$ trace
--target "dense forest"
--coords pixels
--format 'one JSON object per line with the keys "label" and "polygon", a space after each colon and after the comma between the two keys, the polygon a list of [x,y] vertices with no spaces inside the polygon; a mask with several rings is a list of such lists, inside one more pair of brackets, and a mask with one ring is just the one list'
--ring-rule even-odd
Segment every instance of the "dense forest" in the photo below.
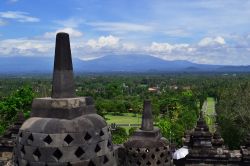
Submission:
{"label": "dense forest", "polygon": [[[95,100],[95,102],[98,113],[107,119],[108,115],[114,115],[124,116],[127,112],[136,117],[141,114],[143,105],[143,100],[150,99],[152,103],[155,125],[159,126],[164,136],[169,139],[172,143],[181,144],[181,138],[186,130],[191,130],[195,125],[201,108],[203,103],[207,97],[213,97],[216,102],[216,115],[217,130],[220,130],[222,136],[225,140],[225,144],[232,148],[238,148],[246,136],[250,131],[250,125],[247,124],[250,120],[250,108],[248,108],[250,100],[250,74],[216,74],[208,73],[190,74],[177,74],[111,74],[99,75],[93,74],[75,76],[76,95],[81,96],[92,96]],[[15,121],[17,112],[22,111],[28,117],[31,109],[31,105],[33,97],[41,97],[50,96],[51,90],[51,78],[48,76],[20,76],[16,77],[10,76],[0,77],[0,132],[3,133],[7,126],[11,124]],[[113,133],[114,143],[121,143],[129,136],[125,129],[120,128]],[[130,128],[129,133],[131,134],[135,128]]]}

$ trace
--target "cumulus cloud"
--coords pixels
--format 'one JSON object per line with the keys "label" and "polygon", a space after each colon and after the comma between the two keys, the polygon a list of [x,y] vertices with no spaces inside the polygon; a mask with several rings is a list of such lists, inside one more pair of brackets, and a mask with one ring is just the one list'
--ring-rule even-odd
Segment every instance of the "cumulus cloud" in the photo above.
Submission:
{"label": "cumulus cloud", "polygon": [[46,54],[51,51],[54,47],[54,44],[50,42],[46,41],[37,40],[29,39],[23,39],[19,38],[21,39],[9,39],[0,41],[0,54],[3,55],[19,55],[26,56],[33,55],[31,56],[38,55],[42,55]]}
{"label": "cumulus cloud", "polygon": [[[243,37],[232,36],[231,38],[227,37],[226,38],[228,42],[230,38],[230,42],[226,43],[224,37],[207,37],[200,40],[200,42],[189,44],[187,43],[173,44],[165,42],[153,42],[149,44],[141,45],[126,41],[117,36],[112,35],[102,36],[91,39],[77,38],[71,38],[71,45],[73,56],[86,60],[90,60],[107,55],[116,54],[145,54],[154,56],[166,60],[186,60],[197,63],[212,64],[249,64],[250,62],[248,54],[250,50],[250,38],[246,35]],[[14,39],[0,40],[0,55],[12,55],[33,56],[44,55],[53,56],[54,52],[54,48],[55,38],[50,38],[52,34],[47,34],[49,38],[44,37],[37,39],[22,39],[24,38]],[[240,43],[242,47],[237,47]],[[52,33],[55,35],[56,31]],[[71,28],[70,31],[74,31]],[[82,36],[78,34],[77,36]]]}
{"label": "cumulus cloud", "polygon": [[233,36],[219,37],[207,37],[200,40],[201,41],[196,43],[190,44],[181,44],[159,43],[154,42],[147,47],[148,54],[155,56],[162,59],[169,60],[186,60],[197,63],[212,64],[218,64],[223,65],[221,64],[234,65],[249,65],[250,63],[249,55],[250,47],[250,38],[246,35],[231,35]]}
{"label": "cumulus cloud", "polygon": [[0,17],[6,19],[10,19],[17,20],[19,22],[39,22],[40,20],[41,19],[34,17],[28,15],[30,14],[26,12],[16,11],[7,11],[5,12],[0,12]]}
{"label": "cumulus cloud", "polygon": [[85,60],[89,60],[94,59],[108,55],[117,54],[115,55],[122,54],[129,54],[133,53],[134,54],[138,54],[141,50],[143,54],[143,52],[139,46],[134,43],[130,42],[124,41],[118,37],[113,35],[109,35],[105,36],[101,36],[97,38],[93,39],[90,39],[86,41],[74,42],[72,44],[73,50],[72,48],[74,55],[75,55],[79,58]]}
{"label": "cumulus cloud", "polygon": [[[73,56],[83,59],[88,60],[103,56],[112,53],[124,53],[135,49],[135,45],[131,43],[121,42],[120,38],[111,35],[105,36],[100,36],[99,38],[95,39],[84,40],[80,38],[72,38],[72,32],[70,36],[71,38],[71,45]],[[14,39],[0,40],[0,55],[5,55],[3,56],[9,55],[9,56],[13,55],[30,56],[39,56],[43,55],[48,56],[52,56],[54,50],[55,36],[51,38],[56,32],[49,34],[48,33],[44,36],[31,39],[24,38]],[[61,31],[68,32],[63,30]],[[76,35],[77,37],[80,35]]]}
{"label": "cumulus cloud", "polygon": [[72,28],[61,28],[63,29],[59,29],[53,32],[46,32],[43,36],[46,38],[55,38],[56,34],[59,32],[65,32],[69,34],[71,38],[72,37],[80,37],[84,34],[80,31]]}
{"label": "cumulus cloud", "polygon": [[149,51],[156,52],[171,52],[171,51],[173,48],[173,46],[167,43],[161,43],[153,42],[150,47],[149,50]]}
{"label": "cumulus cloud", "polygon": [[91,47],[93,49],[99,49],[105,47],[114,48],[118,46],[119,44],[120,39],[117,37],[110,35],[108,36],[102,36],[97,39],[98,40],[92,39],[88,40],[87,42],[87,46]]}
{"label": "cumulus cloud", "polygon": [[226,44],[225,39],[220,36],[218,36],[214,38],[210,37],[206,37],[201,40],[198,44],[200,46],[205,46],[218,45],[222,45]]}
{"label": "cumulus cloud", "polygon": [[151,52],[153,52],[162,53],[160,52],[168,53],[172,52],[174,50],[184,49],[188,48],[189,45],[187,44],[176,44],[172,45],[168,43],[161,43],[153,42],[149,48],[148,50]]}

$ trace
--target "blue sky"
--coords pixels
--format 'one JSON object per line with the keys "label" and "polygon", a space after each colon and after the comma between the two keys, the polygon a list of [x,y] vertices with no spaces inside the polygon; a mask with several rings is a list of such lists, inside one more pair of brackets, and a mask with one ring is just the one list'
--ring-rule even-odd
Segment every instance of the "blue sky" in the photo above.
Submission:
{"label": "blue sky", "polygon": [[187,60],[198,63],[219,64],[250,65],[250,1],[244,0],[137,0],[29,0],[0,0],[0,56],[53,56],[55,36],[57,32],[64,31],[70,33],[73,56],[85,60],[96,58],[112,54],[146,54],[158,57],[167,60]]}

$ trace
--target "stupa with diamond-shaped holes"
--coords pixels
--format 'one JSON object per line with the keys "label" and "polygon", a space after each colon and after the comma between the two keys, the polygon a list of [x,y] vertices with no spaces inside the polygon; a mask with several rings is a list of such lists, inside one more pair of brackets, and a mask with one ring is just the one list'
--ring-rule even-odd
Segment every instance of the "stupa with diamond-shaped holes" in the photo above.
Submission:
{"label": "stupa with diamond-shaped holes", "polygon": [[151,107],[151,101],[149,100],[145,100],[144,102],[144,106],[142,120],[141,128],[136,131],[135,132],[129,140],[124,144],[125,150],[126,155],[125,156],[124,166],[166,166],[170,165],[170,161],[169,144],[166,138],[162,137],[159,128],[153,126],[153,119]]}
{"label": "stupa with diamond-shaped holes", "polygon": [[54,67],[52,91],[52,97],[42,98],[37,98],[33,100],[31,118],[24,122],[19,132],[17,143],[15,150],[15,165],[22,166],[45,166],[49,165],[58,166],[68,166],[72,165],[91,166],[99,166],[97,165],[111,166],[116,165],[115,156],[111,136],[106,123],[102,117],[96,114],[94,107],[94,103],[92,97],[76,97],[75,93],[72,62],[69,38],[68,33],[58,33],[56,37],[56,43]]}

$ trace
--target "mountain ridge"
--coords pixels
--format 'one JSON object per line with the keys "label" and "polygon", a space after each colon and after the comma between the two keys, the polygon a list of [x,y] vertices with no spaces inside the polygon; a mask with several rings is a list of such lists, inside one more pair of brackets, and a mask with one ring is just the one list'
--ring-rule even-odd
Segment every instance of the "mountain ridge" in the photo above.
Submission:
{"label": "mountain ridge", "polygon": [[[85,61],[77,58],[73,58],[74,70],[76,72],[98,72],[96,73],[105,72],[147,72],[151,71],[166,72],[171,72],[182,71],[186,72],[207,71],[225,71],[250,72],[250,66],[240,66],[218,65],[200,64],[194,63],[184,60],[172,60],[174,61],[164,60],[153,56],[147,55],[134,55],[131,54],[127,55],[107,55],[96,59]],[[38,57],[13,56],[9,57],[0,57],[0,74],[17,73],[51,73],[53,70],[53,57]]]}

